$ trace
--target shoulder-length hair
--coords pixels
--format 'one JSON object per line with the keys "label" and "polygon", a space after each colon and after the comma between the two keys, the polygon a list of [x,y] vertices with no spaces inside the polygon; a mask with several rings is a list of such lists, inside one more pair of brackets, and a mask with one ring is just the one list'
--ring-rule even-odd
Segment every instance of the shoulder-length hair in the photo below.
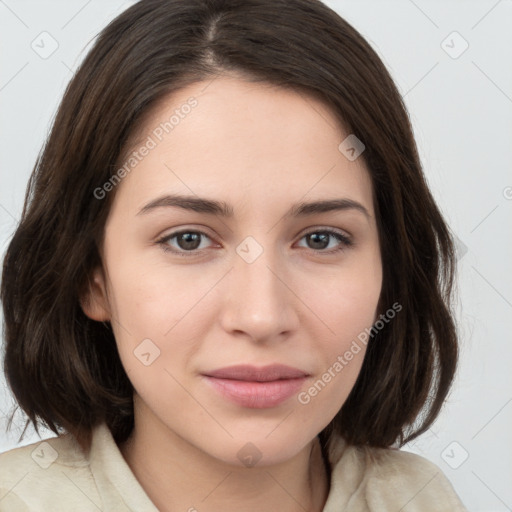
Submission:
{"label": "shoulder-length hair", "polygon": [[402,445],[427,430],[436,418],[451,387],[457,360],[457,337],[451,305],[455,268],[453,237],[427,186],[405,104],[382,60],[357,30],[319,0],[141,0],[112,21],[101,33],[67,87],[50,132],[29,179],[21,220],[5,254],[1,288],[4,317],[6,378],[20,407],[38,432],[38,423],[57,433],[71,432],[83,446],[89,446],[93,427],[105,420],[117,443],[126,439],[133,428],[133,388],[120,361],[111,326],[88,318],[79,305],[93,268],[99,265],[104,226],[116,188],[100,200],[93,192],[110,180],[118,168],[127,143],[144,116],[169,94],[190,84],[234,72],[252,81],[273,84],[322,99],[344,127],[365,144],[364,161],[371,176],[383,266],[383,282],[378,308],[382,314],[396,301],[403,307],[399,314],[370,340],[361,372],[346,402],[330,424],[320,434],[324,442],[339,434],[350,444],[383,447]]}

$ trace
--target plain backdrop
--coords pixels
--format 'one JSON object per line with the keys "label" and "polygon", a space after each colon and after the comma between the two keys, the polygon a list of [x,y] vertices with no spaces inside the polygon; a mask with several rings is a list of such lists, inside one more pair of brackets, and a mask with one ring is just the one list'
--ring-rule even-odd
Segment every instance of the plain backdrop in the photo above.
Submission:
{"label": "plain backdrop", "polygon": [[[398,0],[394,1],[334,0],[326,2],[365,36],[390,70],[407,104],[428,182],[450,226],[457,235],[459,276],[457,318],[461,339],[461,361],[456,383],[439,420],[423,437],[404,447],[431,460],[443,470],[468,508],[480,512],[512,511],[512,341],[509,329],[512,312],[512,215],[512,0],[476,0]],[[27,181],[65,88],[97,33],[115,16],[134,2],[118,0],[60,0],[48,1],[0,0],[0,248],[2,256],[20,216]],[[6,417],[13,407],[12,397],[0,373],[0,451],[39,441],[33,430],[18,444],[24,417],[17,414],[13,431],[5,433]],[[53,432],[42,430],[43,438],[54,436]]]}

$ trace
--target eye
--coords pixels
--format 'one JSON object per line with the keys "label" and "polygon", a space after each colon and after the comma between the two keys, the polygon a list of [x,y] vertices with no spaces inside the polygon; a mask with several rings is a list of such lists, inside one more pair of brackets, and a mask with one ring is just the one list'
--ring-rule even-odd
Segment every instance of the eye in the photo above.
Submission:
{"label": "eye", "polygon": [[[316,252],[330,254],[338,252],[352,246],[353,242],[348,236],[340,232],[329,229],[324,229],[318,230],[318,229],[303,235],[302,239],[306,239],[308,244],[312,244],[312,249]],[[330,250],[324,250],[329,247],[330,240],[334,239],[339,244]]]}
{"label": "eye", "polygon": [[[200,244],[204,238],[212,240],[207,234],[201,231],[189,230],[184,230],[166,235],[155,242],[161,246],[164,251],[183,256],[194,256],[206,248]],[[346,235],[340,232],[329,229],[317,229],[302,236],[300,240],[305,239],[314,252],[329,254],[336,253],[353,245],[352,240]],[[326,250],[333,240],[338,244],[333,248]],[[175,239],[175,246],[169,243]]]}
{"label": "eye", "polygon": [[[184,230],[178,232],[172,233],[157,240],[157,243],[161,245],[163,250],[167,252],[171,252],[183,256],[188,256],[188,253],[195,253],[205,248],[200,246],[202,237],[209,239],[211,238],[205,233],[200,231]],[[178,250],[172,248],[168,242],[176,238],[176,242],[178,245]]]}

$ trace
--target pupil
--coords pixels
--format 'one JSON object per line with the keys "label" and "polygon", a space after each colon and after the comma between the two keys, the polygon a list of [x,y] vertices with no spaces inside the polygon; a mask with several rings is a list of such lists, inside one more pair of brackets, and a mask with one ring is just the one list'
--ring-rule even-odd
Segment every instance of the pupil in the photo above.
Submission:
{"label": "pupil", "polygon": [[324,248],[328,246],[328,244],[329,234],[325,233],[314,233],[309,235],[308,236],[311,242],[311,240],[313,240],[313,244],[318,243],[316,242],[320,241],[320,247],[312,247],[316,249],[320,248]]}
{"label": "pupil", "polygon": [[184,244],[180,243],[179,244],[181,249],[190,249],[188,250],[196,249],[199,245],[200,239],[200,235],[197,233],[184,233],[178,236],[178,241],[184,241],[185,243]]}

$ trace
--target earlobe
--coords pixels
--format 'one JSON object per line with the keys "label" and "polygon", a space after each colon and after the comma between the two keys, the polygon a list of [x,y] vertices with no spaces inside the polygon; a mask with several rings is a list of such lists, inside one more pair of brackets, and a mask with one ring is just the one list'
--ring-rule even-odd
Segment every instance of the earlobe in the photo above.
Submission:
{"label": "earlobe", "polygon": [[81,295],[79,301],[84,314],[93,320],[104,322],[105,321],[110,321],[111,317],[106,290],[106,283],[102,268],[98,267],[92,271],[93,272],[89,279],[87,287]]}

